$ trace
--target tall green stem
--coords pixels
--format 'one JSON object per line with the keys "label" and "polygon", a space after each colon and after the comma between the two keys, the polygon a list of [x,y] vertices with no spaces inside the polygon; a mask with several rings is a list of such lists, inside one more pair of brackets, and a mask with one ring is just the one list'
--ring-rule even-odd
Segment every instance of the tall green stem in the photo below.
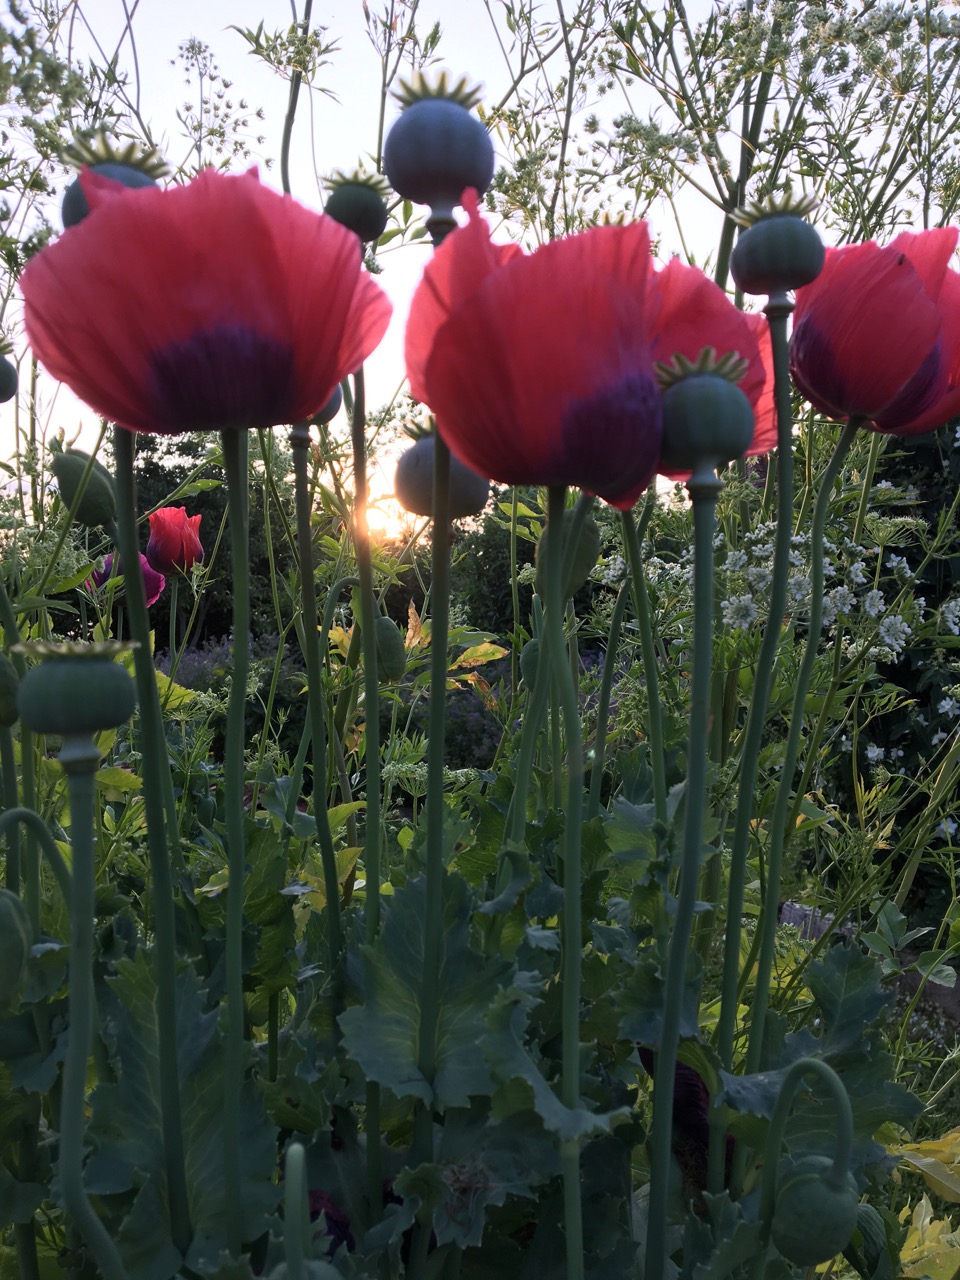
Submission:
{"label": "tall green stem", "polygon": [[[380,922],[381,839],[381,757],[379,716],[380,708],[376,624],[379,613],[374,591],[371,547],[367,516],[368,488],[366,449],[365,381],[362,368],[354,377],[354,400],[351,417],[351,434],[354,474],[353,540],[360,585],[360,622],[363,651],[365,725],[366,811],[364,846],[364,863],[366,887],[365,923],[367,940],[372,943],[378,934]],[[380,1156],[381,1096],[379,1084],[368,1080],[366,1088],[367,1122],[367,1193],[372,1213],[379,1213],[382,1206],[382,1164]]]}
{"label": "tall green stem", "polygon": [[64,1204],[88,1246],[105,1280],[126,1280],[126,1272],[112,1238],[95,1213],[83,1185],[83,1155],[86,1106],[87,1066],[93,1030],[94,997],[93,972],[95,899],[94,830],[94,777],[101,755],[92,738],[75,738],[67,740],[59,758],[68,778],[73,868],[70,899],[69,1024],[70,1030],[62,1089],[58,1172]]}
{"label": "tall green stem", "polygon": [[629,584],[626,579],[619,589],[609,627],[598,701],[597,718],[592,757],[587,819],[591,819],[599,813],[606,746],[606,737],[613,678],[615,672],[620,635],[625,608],[629,595]]}
{"label": "tall green stem", "polygon": [[[793,423],[787,324],[794,302],[785,294],[771,296],[765,309],[770,325],[774,364],[776,407],[778,425],[777,478],[778,499],[772,577],[769,594],[769,610],[753,676],[753,687],[741,754],[739,783],[733,832],[727,902],[721,1005],[716,1044],[724,1067],[730,1071],[736,1026],[737,990],[750,831],[755,812],[754,800],[759,757],[769,704],[775,659],[781,636],[789,576],[793,507]],[[722,1186],[723,1134],[712,1143],[711,1164],[715,1192]]]}
{"label": "tall green stem", "polygon": [[[657,823],[664,827],[667,820],[667,795],[663,722],[660,704],[657,659],[653,636],[648,593],[642,558],[640,537],[631,512],[623,512],[621,519],[633,591],[634,605],[638,624],[647,693],[649,745],[654,797],[654,812]],[[656,494],[648,494],[640,522],[645,526]]]}
{"label": "tall green stem", "polygon": [[132,638],[137,645],[133,657],[139,709],[140,742],[143,761],[143,799],[152,885],[161,1120],[171,1222],[171,1236],[184,1255],[193,1239],[186,1182],[177,1054],[175,916],[170,862],[179,856],[179,840],[173,814],[165,820],[165,788],[172,786],[156,677],[151,655],[151,634],[142,575],[139,571],[136,492],[134,469],[135,435],[119,426],[114,433],[118,511],[117,526],[108,530],[114,538],[121,564],[134,567],[126,573],[127,612]]}
{"label": "tall green stem", "polygon": [[228,875],[226,914],[226,1031],[224,1041],[224,1149],[228,1247],[233,1257],[239,1257],[242,1247],[240,1205],[240,1109],[245,1066],[242,944],[245,867],[244,809],[243,802],[246,690],[249,668],[250,596],[249,569],[248,438],[245,431],[222,431],[221,436],[227,487],[233,584],[233,663],[228,707],[224,774]]}
{"label": "tall green stem", "polygon": [[313,806],[324,879],[327,936],[330,976],[338,992],[342,942],[339,881],[335,854],[327,811],[327,765],[326,703],[323,694],[322,660],[318,645],[318,622],[308,470],[309,428],[304,422],[291,428],[290,439],[293,457],[295,497],[303,624],[300,633],[308,679],[308,713],[310,718],[314,775]]}
{"label": "tall green stem", "polygon": [[[581,861],[581,832],[583,805],[583,758],[578,704],[564,640],[563,619],[566,602],[564,590],[564,545],[562,536],[553,536],[548,543],[543,656],[554,681],[563,718],[566,743],[567,784],[563,842],[563,915],[561,937],[561,1094],[564,1105],[572,1110],[580,1104],[580,1009],[582,952]],[[584,1269],[579,1143],[572,1141],[562,1143],[561,1158],[564,1192],[567,1268],[567,1280],[582,1280]],[[566,492],[563,486],[549,488],[547,528],[562,532]]]}
{"label": "tall green stem", "polygon": [[765,1019],[769,1001],[769,987],[775,952],[778,901],[787,833],[787,823],[805,716],[805,704],[821,637],[823,610],[823,540],[834,484],[860,425],[859,419],[851,419],[844,426],[834,451],[822,477],[811,528],[811,602],[806,645],[797,680],[782,769],[770,824],[766,887],[759,928],[760,939],[747,1059],[747,1073],[760,1070]]}
{"label": "tall green stem", "polygon": [[694,506],[694,641],[680,883],[668,953],[663,999],[663,1017],[654,1075],[653,1117],[650,1140],[651,1174],[645,1280],[662,1280],[664,1265],[664,1227],[667,1217],[675,1070],[684,982],[697,894],[706,795],[709,712],[713,638],[713,542],[716,502],[722,483],[715,475],[693,477],[687,484]]}

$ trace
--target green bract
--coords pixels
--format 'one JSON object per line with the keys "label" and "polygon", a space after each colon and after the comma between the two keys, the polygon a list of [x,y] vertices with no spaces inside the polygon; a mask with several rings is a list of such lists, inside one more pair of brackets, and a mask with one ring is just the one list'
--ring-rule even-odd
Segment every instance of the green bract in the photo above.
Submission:
{"label": "green bract", "polygon": [[798,1266],[813,1266],[832,1259],[847,1247],[857,1226],[858,1196],[855,1182],[849,1174],[841,1178],[835,1175],[832,1159],[821,1156],[809,1156],[797,1161],[782,1162],[771,1232],[772,1241],[784,1258]]}
{"label": "green bract", "polygon": [[807,220],[792,213],[776,213],[759,219],[741,233],[731,257],[731,273],[738,286],[747,294],[771,294],[796,289],[813,281],[823,268],[825,253],[819,234]]}
{"label": "green bract", "polygon": [[115,518],[117,509],[116,492],[113,477],[100,462],[94,459],[79,505],[75,505],[82,480],[90,463],[90,455],[78,450],[66,450],[54,454],[51,463],[51,468],[58,482],[62,499],[67,506],[74,510],[74,517],[78,524],[93,528],[107,523]]}

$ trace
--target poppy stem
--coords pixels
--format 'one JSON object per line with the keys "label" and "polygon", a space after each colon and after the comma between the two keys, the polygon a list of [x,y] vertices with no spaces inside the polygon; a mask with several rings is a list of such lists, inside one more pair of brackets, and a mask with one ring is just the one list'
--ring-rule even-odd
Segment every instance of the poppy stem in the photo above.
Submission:
{"label": "poppy stem", "polygon": [[706,794],[709,717],[713,651],[714,565],[713,543],[716,503],[723,481],[698,472],[686,483],[693,503],[694,535],[694,634],[685,791],[683,841],[679,887],[669,945],[663,992],[663,1015],[654,1075],[653,1116],[650,1139],[651,1175],[645,1277],[649,1280],[662,1280],[664,1265],[664,1231],[667,1218],[676,1058],[680,1037],[690,942],[698,888]]}
{"label": "poppy stem", "polygon": [[70,895],[69,1040],[63,1078],[60,1125],[59,1178],[66,1212],[75,1221],[105,1280],[127,1280],[127,1274],[113,1239],[93,1209],[83,1183],[83,1167],[87,1072],[93,1027],[95,1005],[92,970],[93,963],[95,906],[94,827],[94,777],[101,754],[91,738],[66,740],[60,762],[67,775],[71,820],[72,869]]}
{"label": "poppy stem", "polygon": [[[793,417],[787,324],[794,305],[789,294],[771,295],[765,308],[771,332],[778,431],[777,464],[777,511],[772,576],[769,592],[769,610],[753,675],[753,685],[741,756],[727,898],[721,1005],[716,1043],[724,1068],[731,1070],[735,1037],[742,923],[751,823],[755,815],[754,798],[760,751],[765,730],[776,655],[781,641],[789,575],[794,493]],[[718,1119],[711,1137],[710,1164],[710,1188],[715,1194],[722,1188],[725,1153],[725,1127]]]}
{"label": "poppy stem", "polygon": [[[171,867],[181,864],[179,833],[174,818],[177,808],[169,803],[172,786],[156,675],[151,654],[150,626],[142,573],[136,571],[129,573],[126,583],[127,616],[133,640],[137,643],[133,661],[139,711],[140,743],[143,762],[143,799],[152,890],[161,1122],[170,1211],[171,1236],[178,1249],[185,1254],[193,1237],[187,1193],[177,1051],[175,914]],[[114,431],[114,454],[116,462],[117,521],[106,529],[117,547],[117,563],[139,566],[136,483],[134,470],[135,434],[119,426]]]}
{"label": "poppy stem", "polygon": [[746,1073],[751,1074],[760,1069],[763,1049],[763,1031],[769,1000],[769,988],[774,959],[778,918],[777,907],[787,835],[787,826],[797,762],[804,724],[806,700],[822,634],[824,570],[823,559],[823,540],[834,484],[861,424],[860,419],[852,418],[845,423],[836,446],[822,477],[811,526],[811,601],[805,650],[797,678],[783,763],[770,824],[765,893],[759,923],[760,937],[746,1066]]}
{"label": "poppy stem", "polygon": [[[367,507],[369,497],[366,458],[365,380],[362,367],[354,376],[354,393],[350,416],[354,474],[353,538],[360,592],[360,626],[363,651],[364,693],[364,756],[366,767],[366,810],[364,830],[365,913],[366,938],[369,944],[375,940],[380,928],[381,834],[381,770],[380,707],[376,623],[379,611],[375,596]],[[381,1112],[381,1092],[378,1082],[366,1081],[367,1126],[367,1193],[371,1214],[377,1218],[382,1211]]]}
{"label": "poppy stem", "polygon": [[[304,422],[291,427],[290,440],[293,457],[297,534],[300,571],[302,625],[298,632],[307,669],[308,687],[308,711],[311,726],[313,773],[313,808],[323,871],[330,980],[339,994],[342,945],[339,879],[327,808],[327,766],[326,701],[324,697],[322,661],[318,646],[317,605],[308,470],[309,429]],[[339,1005],[338,993],[334,1002]]]}
{"label": "poppy stem", "polygon": [[641,646],[641,653],[647,690],[649,751],[653,785],[654,814],[656,823],[665,832],[667,821],[667,794],[663,724],[659,691],[658,665],[654,640],[647,583],[642,556],[642,537],[656,501],[655,489],[648,492],[638,528],[634,522],[632,512],[623,512],[621,517]]}
{"label": "poppy stem", "polygon": [[[547,529],[556,530],[546,544],[547,559],[545,581],[544,660],[553,681],[562,714],[566,745],[567,784],[562,853],[563,912],[561,938],[561,1094],[564,1105],[572,1110],[580,1106],[580,1007],[582,950],[581,863],[581,830],[583,810],[583,757],[578,704],[564,639],[563,620],[566,603],[564,587],[566,551],[563,540],[566,487],[553,485],[548,491]],[[564,1142],[561,1149],[567,1265],[566,1280],[581,1280],[584,1273],[583,1232],[580,1173],[580,1143],[573,1140]],[[568,531],[572,541],[580,536],[572,524]]]}
{"label": "poppy stem", "polygon": [[623,618],[630,591],[630,583],[625,579],[619,589],[609,627],[598,699],[598,706],[591,765],[589,797],[586,815],[588,821],[599,814],[609,712],[613,679],[617,662],[617,655]]}
{"label": "poppy stem", "polygon": [[243,799],[246,694],[249,666],[250,593],[249,578],[248,437],[244,430],[221,431],[227,490],[233,585],[233,664],[228,705],[224,773],[228,876],[225,955],[226,975],[226,1030],[224,1040],[224,1150],[227,1245],[232,1256],[239,1259],[242,1245],[240,1119],[243,1079],[245,1074],[242,936],[243,926],[245,862],[244,804]]}

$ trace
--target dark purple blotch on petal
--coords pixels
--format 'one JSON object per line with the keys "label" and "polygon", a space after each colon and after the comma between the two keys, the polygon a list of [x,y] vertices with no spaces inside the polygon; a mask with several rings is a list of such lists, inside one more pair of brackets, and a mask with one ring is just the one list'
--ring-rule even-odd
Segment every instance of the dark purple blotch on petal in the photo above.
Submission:
{"label": "dark purple blotch on petal", "polygon": [[177,424],[177,431],[267,428],[292,419],[296,403],[295,361],[292,346],[241,324],[225,324],[197,332],[189,339],[174,343],[152,355],[152,399],[157,420]]}
{"label": "dark purple blotch on petal", "polygon": [[660,455],[662,436],[661,396],[652,374],[629,374],[585,398],[571,403],[561,425],[561,449],[556,462],[554,483],[574,484],[587,491],[611,500],[637,487],[645,487],[656,473]]}

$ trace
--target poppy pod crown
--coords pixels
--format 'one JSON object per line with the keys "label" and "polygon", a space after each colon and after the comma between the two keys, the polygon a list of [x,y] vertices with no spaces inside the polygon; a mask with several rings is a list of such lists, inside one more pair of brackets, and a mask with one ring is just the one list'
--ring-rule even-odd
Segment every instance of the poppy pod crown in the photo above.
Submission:
{"label": "poppy pod crown", "polygon": [[101,414],[131,429],[171,434],[194,430],[257,428],[303,420],[320,409],[342,377],[355,371],[384,335],[391,309],[387,298],[363,270],[358,237],[339,224],[261,186],[255,172],[235,177],[206,169],[184,187],[131,189],[86,170],[81,179],[91,214],[39,253],[21,278],[28,338],[43,366]]}

